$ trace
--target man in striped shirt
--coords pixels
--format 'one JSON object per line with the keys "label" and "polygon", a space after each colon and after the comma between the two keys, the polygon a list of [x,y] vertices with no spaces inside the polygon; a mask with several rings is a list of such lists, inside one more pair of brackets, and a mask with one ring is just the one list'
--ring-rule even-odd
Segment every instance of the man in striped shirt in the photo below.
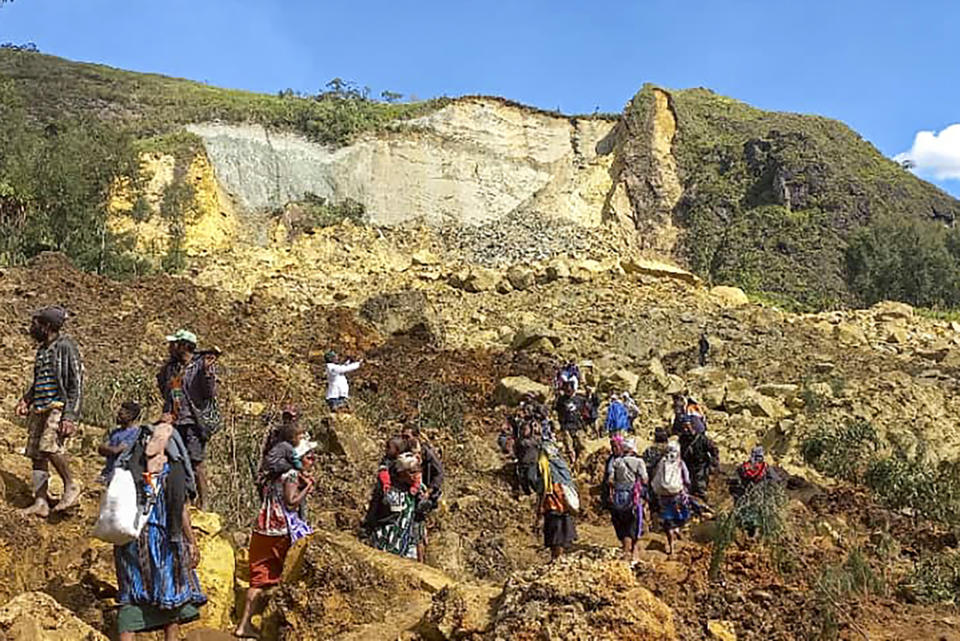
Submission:
{"label": "man in striped shirt", "polygon": [[74,339],[60,332],[67,316],[65,310],[59,307],[46,307],[34,314],[29,332],[39,345],[36,353],[33,382],[17,405],[17,414],[27,418],[28,436],[26,454],[33,462],[32,478],[34,497],[33,505],[23,510],[22,514],[46,517],[50,511],[48,488],[49,477],[48,464],[52,464],[61,477],[64,487],[63,495],[53,511],[62,512],[78,504],[80,495],[80,487],[70,474],[64,441],[77,430],[82,394],[83,369],[78,348]]}

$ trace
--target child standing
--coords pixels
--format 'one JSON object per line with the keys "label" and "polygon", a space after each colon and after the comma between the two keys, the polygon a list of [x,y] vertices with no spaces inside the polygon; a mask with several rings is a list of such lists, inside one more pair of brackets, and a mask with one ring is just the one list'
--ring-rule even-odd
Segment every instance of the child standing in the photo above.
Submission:
{"label": "child standing", "polygon": [[121,405],[116,416],[117,425],[107,436],[106,440],[98,449],[98,453],[106,458],[105,465],[98,478],[99,482],[108,486],[112,478],[115,466],[120,454],[133,445],[139,433],[140,428],[138,421],[141,415],[141,408],[139,404],[133,401],[127,401]]}

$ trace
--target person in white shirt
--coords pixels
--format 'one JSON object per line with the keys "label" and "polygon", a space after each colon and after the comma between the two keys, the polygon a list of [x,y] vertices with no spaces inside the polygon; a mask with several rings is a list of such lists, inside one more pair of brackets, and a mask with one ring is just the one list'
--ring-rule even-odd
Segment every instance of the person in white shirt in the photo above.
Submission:
{"label": "person in white shirt", "polygon": [[342,363],[338,362],[337,354],[331,350],[325,353],[324,357],[326,364],[326,368],[328,384],[326,395],[326,401],[332,411],[336,411],[347,406],[349,396],[349,385],[346,374],[359,368],[363,361],[347,361]]}

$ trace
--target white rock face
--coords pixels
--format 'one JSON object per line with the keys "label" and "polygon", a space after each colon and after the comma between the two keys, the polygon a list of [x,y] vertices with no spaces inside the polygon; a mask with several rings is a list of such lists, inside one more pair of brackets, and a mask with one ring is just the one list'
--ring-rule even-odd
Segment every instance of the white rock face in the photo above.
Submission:
{"label": "white rock face", "polygon": [[309,192],[336,202],[349,198],[362,203],[375,224],[394,224],[421,217],[430,222],[482,223],[518,211],[532,211],[592,226],[600,224],[603,204],[613,186],[609,168],[613,160],[611,143],[600,144],[611,132],[614,122],[597,119],[570,119],[516,107],[493,99],[473,98],[460,100],[424,117],[407,121],[396,131],[371,134],[344,148],[332,149],[292,134],[270,132],[258,125],[196,124],[187,128],[202,138],[220,185],[248,212],[278,207]]}

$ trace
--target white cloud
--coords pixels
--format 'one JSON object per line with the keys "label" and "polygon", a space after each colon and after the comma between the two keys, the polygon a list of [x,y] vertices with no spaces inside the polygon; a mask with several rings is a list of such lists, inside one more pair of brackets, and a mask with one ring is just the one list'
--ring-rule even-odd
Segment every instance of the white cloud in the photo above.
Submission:
{"label": "white cloud", "polygon": [[938,180],[960,179],[960,123],[948,126],[938,133],[931,131],[921,131],[917,133],[911,149],[894,157],[898,163],[907,160],[913,162],[917,172],[925,175],[929,175]]}

